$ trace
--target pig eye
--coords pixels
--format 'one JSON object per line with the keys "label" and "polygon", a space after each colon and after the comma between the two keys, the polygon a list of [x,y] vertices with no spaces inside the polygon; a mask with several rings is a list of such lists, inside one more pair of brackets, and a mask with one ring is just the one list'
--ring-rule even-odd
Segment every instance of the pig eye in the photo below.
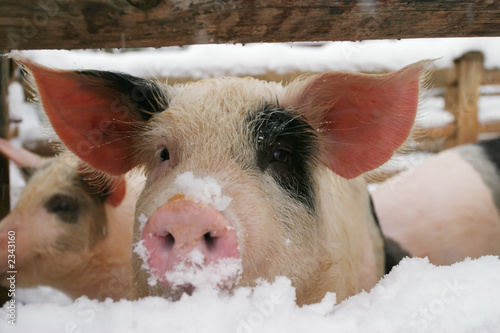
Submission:
{"label": "pig eye", "polygon": [[274,151],[273,156],[273,161],[285,164],[289,162],[291,157],[291,153],[290,152],[283,149],[278,149]]}
{"label": "pig eye", "polygon": [[63,222],[73,223],[77,221],[78,217],[78,204],[76,200],[72,197],[65,195],[57,194],[53,196],[49,200],[45,205],[45,207],[49,213],[57,214]]}
{"label": "pig eye", "polygon": [[166,148],[165,148],[161,150],[160,154],[160,158],[162,162],[170,159],[169,152]]}

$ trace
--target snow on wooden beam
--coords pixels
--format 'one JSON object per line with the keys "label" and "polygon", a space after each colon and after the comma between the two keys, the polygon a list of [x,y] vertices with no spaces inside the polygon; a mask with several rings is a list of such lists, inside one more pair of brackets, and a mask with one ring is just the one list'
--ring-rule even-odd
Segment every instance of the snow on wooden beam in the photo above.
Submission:
{"label": "snow on wooden beam", "polygon": [[156,47],[193,44],[312,41],[349,41],[375,39],[391,39],[431,37],[500,36],[500,2],[479,0],[418,1],[414,0],[374,0],[348,1],[313,0],[299,1],[271,0],[66,0],[1,0],[0,5],[0,49],[52,49]]}

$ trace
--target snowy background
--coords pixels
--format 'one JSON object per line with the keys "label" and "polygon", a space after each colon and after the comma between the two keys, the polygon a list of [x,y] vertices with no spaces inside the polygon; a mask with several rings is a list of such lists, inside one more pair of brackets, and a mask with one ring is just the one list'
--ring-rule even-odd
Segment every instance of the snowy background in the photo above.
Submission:
{"label": "snowy background", "polygon": [[[253,290],[242,288],[235,291],[234,295],[219,295],[210,288],[201,290],[174,303],[158,298],[147,298],[139,301],[99,302],[81,298],[73,302],[65,296],[47,287],[19,291],[17,297],[17,319],[15,328],[7,323],[7,307],[0,308],[0,332],[261,332],[500,332],[500,260],[496,257],[486,257],[475,260],[469,260],[450,266],[435,267],[422,258],[406,259],[371,290],[354,296],[340,304],[336,303],[334,294],[328,294],[321,303],[299,308],[294,303],[295,292],[286,278],[279,278],[272,283],[264,283]],[[31,51],[23,53],[42,64],[59,68],[117,70],[140,76],[187,77],[195,79],[223,75],[259,75],[271,71],[278,73],[326,71],[330,70],[363,71],[394,70],[422,59],[435,59],[435,68],[452,68],[453,59],[468,51],[479,50],[485,54],[485,69],[500,68],[500,38],[449,38],[442,39],[419,40],[277,44],[225,45],[206,45],[143,50],[139,52],[53,51]],[[40,136],[42,132],[33,105],[24,102],[21,85],[13,83],[9,89],[12,117],[22,120],[18,142]],[[441,125],[453,119],[443,110],[444,104],[441,98],[429,98],[422,104],[422,112],[430,125]],[[480,120],[499,119],[500,97],[492,96],[480,101]],[[13,172],[12,184],[14,188],[22,186],[22,180]],[[413,160],[412,165],[420,163],[423,158]]]}

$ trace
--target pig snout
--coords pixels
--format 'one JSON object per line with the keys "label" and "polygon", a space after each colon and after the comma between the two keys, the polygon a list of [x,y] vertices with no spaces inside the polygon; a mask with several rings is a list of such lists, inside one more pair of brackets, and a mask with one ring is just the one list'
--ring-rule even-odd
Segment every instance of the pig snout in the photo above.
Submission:
{"label": "pig snout", "polygon": [[[161,283],[168,285],[174,284],[166,276],[180,265],[196,266],[201,269],[211,264],[215,264],[224,259],[240,259],[238,239],[235,231],[231,224],[221,213],[211,206],[184,199],[177,200],[169,201],[158,208],[147,221],[142,232],[142,238],[148,254],[147,261],[152,272]],[[196,253],[197,257],[192,256]]]}

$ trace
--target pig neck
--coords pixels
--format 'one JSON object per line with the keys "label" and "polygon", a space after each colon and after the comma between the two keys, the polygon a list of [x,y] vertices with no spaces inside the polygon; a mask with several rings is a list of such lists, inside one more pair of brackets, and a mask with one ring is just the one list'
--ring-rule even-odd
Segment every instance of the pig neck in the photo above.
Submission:
{"label": "pig neck", "polygon": [[122,298],[127,297],[130,290],[131,262],[131,253],[132,235],[135,206],[139,191],[138,187],[129,181],[127,184],[127,192],[125,197],[118,207],[113,207],[105,203],[105,209],[107,221],[107,235],[90,250],[90,259],[85,267],[82,267],[81,272],[75,271],[75,280],[71,287],[71,291],[67,292],[71,297],[76,298],[85,295],[90,298],[102,300],[109,297],[115,300]]}
{"label": "pig neck", "polygon": [[370,211],[370,203],[365,181],[362,176],[351,180],[347,180],[336,175],[325,167],[320,167],[317,177],[318,191],[318,213],[320,220],[318,231],[319,247],[318,258],[323,258],[320,271],[310,289],[304,292],[304,297],[297,295],[298,303],[310,303],[321,300],[327,291],[336,292],[338,302],[362,290],[368,290],[375,285],[384,273],[383,241],[379,230]]}

